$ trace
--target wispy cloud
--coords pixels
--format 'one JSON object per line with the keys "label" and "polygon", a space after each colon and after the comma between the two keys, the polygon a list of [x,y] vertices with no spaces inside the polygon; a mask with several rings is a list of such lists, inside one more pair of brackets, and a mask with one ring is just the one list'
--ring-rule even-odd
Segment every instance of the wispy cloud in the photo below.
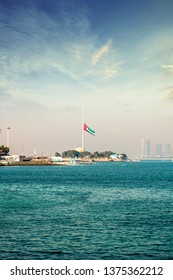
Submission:
{"label": "wispy cloud", "polygon": [[124,62],[119,59],[118,56],[117,50],[113,48],[112,43],[112,39],[110,39],[107,43],[100,48],[95,51],[91,58],[91,64],[93,67],[93,75],[104,80],[111,78],[117,75],[119,72],[121,68],[121,66]]}
{"label": "wispy cloud", "polygon": [[[9,48],[4,47],[1,42],[0,57],[0,66],[2,70],[3,80],[10,81],[12,85],[22,88],[27,92],[27,88],[31,88],[37,87],[37,95],[39,95],[38,86],[41,90],[45,80],[45,76],[50,76],[46,83],[55,83],[55,77],[66,79],[69,83],[72,81],[86,88],[96,88],[100,80],[106,80],[115,76],[119,71],[122,63],[115,54],[111,39],[99,49],[97,48],[98,42],[97,36],[90,30],[90,24],[86,14],[77,12],[72,14],[61,7],[61,10],[58,10],[59,18],[51,18],[43,11],[39,13],[39,18],[37,18],[37,11],[34,9],[22,9],[16,10],[9,21],[9,24],[1,27],[2,34],[5,41],[5,45],[9,45]],[[22,26],[20,23],[22,20]]]}
{"label": "wispy cloud", "polygon": [[173,64],[171,65],[162,65],[162,68],[166,69],[169,73],[173,74]]}
{"label": "wispy cloud", "polygon": [[148,71],[152,71],[153,69],[153,74],[157,72],[159,74],[163,67],[164,68],[170,72],[172,71],[171,68],[172,61],[173,45],[173,38],[169,35],[172,34],[173,30],[172,26],[170,26],[166,28],[154,29],[154,33],[151,27],[151,32],[145,37],[140,40],[139,39],[138,45],[136,49],[136,56],[139,60],[140,56],[141,58],[140,62],[142,63],[142,67],[144,67]]}
{"label": "wispy cloud", "polygon": [[2,85],[0,82],[0,92],[1,106],[5,100],[6,103],[6,101],[11,102],[11,103],[15,101],[16,98],[18,98],[18,94],[16,90],[9,87],[2,83]]}
{"label": "wispy cloud", "polygon": [[169,101],[173,102],[173,87],[169,87],[164,90],[166,98],[169,102],[171,102]]}
{"label": "wispy cloud", "polygon": [[103,45],[102,47],[95,51],[95,52],[92,57],[92,65],[94,65],[98,63],[106,54],[108,54],[109,51],[111,47],[112,41],[113,40],[109,40],[107,44]]}

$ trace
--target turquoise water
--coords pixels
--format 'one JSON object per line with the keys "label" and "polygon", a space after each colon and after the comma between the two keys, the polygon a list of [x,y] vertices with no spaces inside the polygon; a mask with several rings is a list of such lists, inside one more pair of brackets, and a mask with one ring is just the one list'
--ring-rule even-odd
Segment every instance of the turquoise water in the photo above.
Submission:
{"label": "turquoise water", "polygon": [[103,259],[122,259],[126,260],[141,259],[173,259],[173,163],[102,163],[85,166],[62,166],[0,167],[0,259],[52,259],[56,260]]}

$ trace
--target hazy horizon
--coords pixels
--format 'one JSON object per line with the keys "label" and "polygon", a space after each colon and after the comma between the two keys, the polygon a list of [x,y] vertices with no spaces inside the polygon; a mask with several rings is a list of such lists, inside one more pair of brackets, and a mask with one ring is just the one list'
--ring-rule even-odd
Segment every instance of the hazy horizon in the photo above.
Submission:
{"label": "hazy horizon", "polygon": [[85,133],[85,149],[92,152],[110,150],[120,153],[124,152],[130,157],[140,155],[140,139],[143,137],[151,142],[153,149],[159,142],[164,148],[169,142],[173,148],[173,133],[172,129],[173,117],[173,34],[173,0],[165,0],[142,1],[134,0],[129,1],[105,0],[101,1],[83,0],[49,0],[26,0],[6,1],[0,0],[0,65],[1,69],[0,80],[0,128],[2,132],[0,136],[0,145],[6,145],[6,128],[10,124],[10,147],[12,153],[26,154],[33,155],[35,149],[38,155],[43,154],[47,155],[52,154],[81,146],[81,135],[82,103],[84,108],[84,122],[96,132],[96,137]]}

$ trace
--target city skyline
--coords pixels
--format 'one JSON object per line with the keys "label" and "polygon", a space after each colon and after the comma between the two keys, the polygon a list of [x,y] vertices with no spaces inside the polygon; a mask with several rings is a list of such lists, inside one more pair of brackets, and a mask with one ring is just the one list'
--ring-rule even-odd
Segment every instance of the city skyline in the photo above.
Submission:
{"label": "city skyline", "polygon": [[172,148],[170,143],[162,144],[164,143],[157,143],[153,144],[149,139],[141,138],[140,145],[140,158],[153,158],[151,157],[159,158],[166,157],[171,158],[173,157],[173,153]]}
{"label": "city skyline", "polygon": [[151,139],[155,146],[158,142],[165,146],[169,142],[173,147],[173,133],[171,129],[173,121],[173,82],[173,19],[172,15],[173,5],[172,0],[132,1],[105,0],[101,1],[81,0],[49,0],[32,0],[0,1],[0,65],[1,69],[0,80],[0,128],[2,132],[0,136],[0,144],[6,145],[7,138],[6,133],[7,126],[10,125],[10,144],[12,152],[20,154],[33,154],[34,149],[39,154],[74,149],[81,146],[81,135],[82,103],[84,108],[84,122],[95,130],[96,136],[85,135],[85,148],[92,152],[97,150],[101,151],[110,150],[121,153],[125,153],[130,157],[140,155],[140,140],[142,136],[146,139]]}

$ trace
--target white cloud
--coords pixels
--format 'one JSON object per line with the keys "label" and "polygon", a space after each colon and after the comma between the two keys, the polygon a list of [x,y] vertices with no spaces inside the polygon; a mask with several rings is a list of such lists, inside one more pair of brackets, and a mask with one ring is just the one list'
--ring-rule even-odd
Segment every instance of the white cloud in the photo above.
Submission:
{"label": "white cloud", "polygon": [[173,65],[162,65],[162,68],[165,68],[169,73],[173,74]]}
{"label": "white cloud", "polygon": [[103,45],[102,47],[97,50],[96,51],[92,57],[92,65],[96,65],[106,54],[108,54],[109,51],[111,47],[112,42],[110,39],[107,44]]}

